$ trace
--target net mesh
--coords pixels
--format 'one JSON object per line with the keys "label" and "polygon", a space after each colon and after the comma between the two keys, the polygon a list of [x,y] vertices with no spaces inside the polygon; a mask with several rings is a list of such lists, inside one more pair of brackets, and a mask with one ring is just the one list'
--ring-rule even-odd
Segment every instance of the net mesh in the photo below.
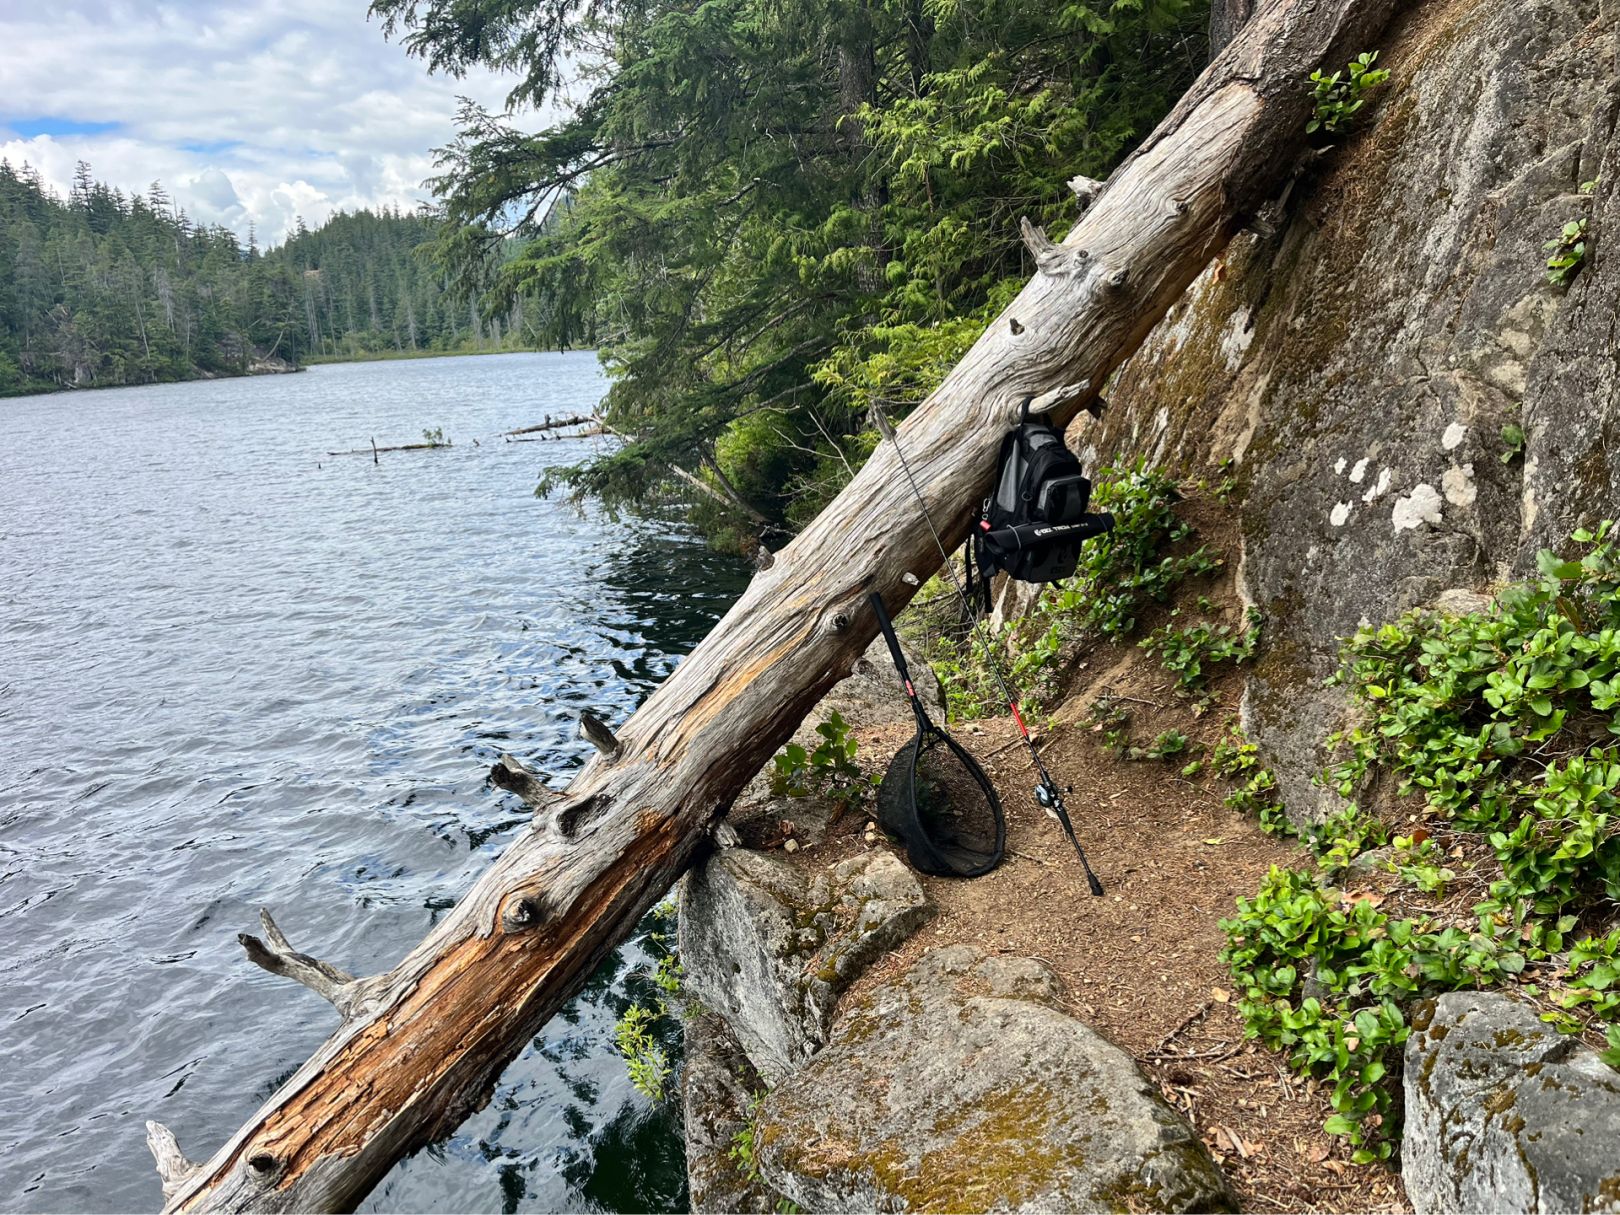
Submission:
{"label": "net mesh", "polygon": [[904,841],[912,864],[923,871],[943,875],[972,876],[986,872],[1001,859],[1005,828],[1001,807],[989,781],[972,757],[939,730],[925,730],[893,758],[880,787],[878,801],[880,821],[885,830]]}

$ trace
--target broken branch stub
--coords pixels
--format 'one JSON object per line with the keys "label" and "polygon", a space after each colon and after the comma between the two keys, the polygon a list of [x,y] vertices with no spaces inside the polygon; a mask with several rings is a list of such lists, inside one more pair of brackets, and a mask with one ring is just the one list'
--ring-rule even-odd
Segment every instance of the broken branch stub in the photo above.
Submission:
{"label": "broken branch stub", "polygon": [[346,1019],[351,1016],[363,992],[362,982],[343,970],[293,949],[267,909],[260,909],[260,915],[265,941],[244,932],[237,937],[252,962],[268,972],[293,979],[331,1002]]}
{"label": "broken branch stub", "polygon": [[490,769],[490,779],[496,786],[516,794],[538,813],[548,809],[562,799],[562,794],[546,786],[539,774],[511,755],[502,754]]}
{"label": "broken branch stub", "polygon": [[916,591],[904,572],[936,569],[940,561],[918,495],[947,547],[961,543],[993,476],[994,458],[1024,399],[1072,384],[1087,387],[1051,411],[1060,426],[1078,414],[1297,159],[1310,101],[1298,82],[1326,61],[1339,62],[1373,41],[1399,0],[1279,0],[1262,8],[1127,162],[1056,250],[1086,250],[1119,281],[1110,290],[1099,275],[1038,274],[898,431],[911,477],[902,470],[895,441],[883,441],[841,494],[760,573],[727,615],[618,732],[614,751],[595,755],[556,804],[558,830],[521,832],[492,867],[393,970],[368,980],[368,1000],[169,1199],[170,1210],[344,1210],[359,1202],[402,1155],[449,1132],[486,1098],[504,1066],[582,985],[708,842],[714,821],[877,635],[867,596],[876,591],[896,613]]}

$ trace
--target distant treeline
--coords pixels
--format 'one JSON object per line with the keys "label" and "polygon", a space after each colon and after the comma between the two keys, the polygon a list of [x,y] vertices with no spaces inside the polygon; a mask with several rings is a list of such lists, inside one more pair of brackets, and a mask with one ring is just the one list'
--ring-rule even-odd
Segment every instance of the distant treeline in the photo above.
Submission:
{"label": "distant treeline", "polygon": [[525,322],[523,299],[490,318],[448,287],[447,275],[414,253],[433,235],[434,217],[391,210],[337,215],[313,231],[301,223],[282,247],[261,251],[251,233],[246,246],[226,227],[197,225],[154,183],[146,195],[124,193],[94,180],[82,163],[66,200],[44,185],[31,167],[0,162],[0,395],[67,387],[125,385],[288,368],[313,357],[357,358],[386,353],[533,348],[538,337]]}

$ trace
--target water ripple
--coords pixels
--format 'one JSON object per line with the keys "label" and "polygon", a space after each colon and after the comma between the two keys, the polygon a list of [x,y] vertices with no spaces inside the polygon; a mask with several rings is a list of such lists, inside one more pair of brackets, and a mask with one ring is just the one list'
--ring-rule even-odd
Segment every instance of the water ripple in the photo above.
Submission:
{"label": "water ripple", "polygon": [[[247,966],[233,937],[269,905],[298,946],[362,974],[393,965],[474,881],[529,816],[485,777],[501,750],[526,758],[560,786],[586,755],[572,724],[583,706],[613,722],[625,718],[734,599],[743,575],[672,526],[610,521],[531,494],[541,462],[583,457],[588,441],[542,448],[489,441],[502,430],[594,405],[604,387],[592,356],[579,353],[324,367],[291,376],[0,401],[8,435],[0,461],[0,1016],[6,1026],[7,1067],[0,1079],[0,1210],[155,1210],[160,1191],[144,1145],[144,1118],[167,1121],[194,1156],[207,1155],[333,1028],[331,1009],[306,992]],[[503,1075],[493,1102],[450,1140],[396,1167],[367,1209],[680,1209],[685,1178],[671,1117],[636,1098],[609,1044],[629,973],[648,961],[634,940],[611,956],[589,986]],[[439,425],[457,441],[452,449],[369,460],[324,452],[412,438]]]}

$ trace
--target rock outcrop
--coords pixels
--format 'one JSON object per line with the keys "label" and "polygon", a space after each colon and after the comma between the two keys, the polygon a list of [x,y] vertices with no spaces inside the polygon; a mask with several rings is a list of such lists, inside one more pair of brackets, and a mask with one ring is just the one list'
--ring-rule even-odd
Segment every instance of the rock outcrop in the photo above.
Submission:
{"label": "rock outcrop", "polygon": [[1406,1131],[1402,1151],[1402,1176],[1415,1210],[1424,1215],[1478,1211],[1513,1212],[1620,1212],[1620,1075],[1589,1049],[1544,1024],[1531,1007],[1498,993],[1446,993],[1418,1018],[1405,1052]]}
{"label": "rock outcrop", "polygon": [[777,856],[731,847],[688,876],[682,889],[679,940],[686,989],[705,1008],[722,1015],[751,1063],[768,1084],[777,1081],[823,1045],[836,998],[877,957],[905,940],[926,918],[929,907],[917,878],[890,852],[879,851],[848,859],[807,881],[794,866]]}
{"label": "rock outcrop", "polygon": [[690,1209],[695,1212],[744,1212],[761,1215],[775,1212],[777,1196],[764,1186],[747,1163],[742,1137],[747,1135],[753,1104],[766,1089],[722,1016],[706,1011],[686,1027],[682,1085],[682,1104]]}
{"label": "rock outcrop", "polygon": [[805,1209],[819,1212],[964,1210],[1183,1211],[1237,1210],[1223,1177],[1198,1138],[1126,1054],[1062,1010],[1056,978],[1033,959],[989,958],[970,946],[930,950],[902,979],[874,989],[842,1013],[827,1046],[770,1092],[758,1109],[755,1140],[759,1169],[769,1185]]}
{"label": "rock outcrop", "polygon": [[[1613,0],[1441,0],[1411,7],[1381,47],[1380,65],[1393,73],[1370,107],[1368,125],[1302,171],[1272,235],[1241,234],[1120,372],[1102,423],[1081,422],[1074,438],[1104,458],[1135,458],[1199,469],[1233,459],[1244,487],[1241,571],[1248,596],[1266,612],[1268,644],[1246,697],[1245,724],[1275,765],[1290,811],[1311,817],[1331,807],[1331,797],[1309,780],[1321,767],[1320,741],[1337,726],[1343,697],[1319,686],[1333,664],[1339,637],[1456,588],[1479,588],[1532,570],[1536,548],[1559,543],[1576,523],[1620,512],[1620,242],[1620,62],[1620,4]],[[1548,283],[1544,243],[1581,217],[1590,223],[1592,258],[1566,288]],[[1507,425],[1524,430],[1522,452],[1501,437]]]}

